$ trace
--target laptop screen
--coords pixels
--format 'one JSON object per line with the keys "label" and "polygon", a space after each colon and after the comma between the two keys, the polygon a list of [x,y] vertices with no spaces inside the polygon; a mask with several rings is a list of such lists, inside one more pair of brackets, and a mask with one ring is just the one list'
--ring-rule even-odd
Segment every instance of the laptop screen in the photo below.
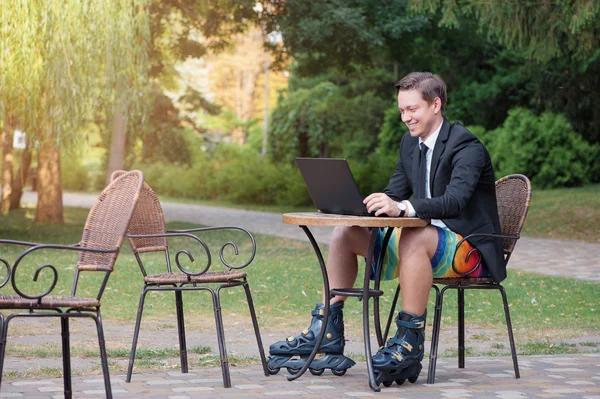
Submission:
{"label": "laptop screen", "polygon": [[366,207],[363,203],[363,198],[360,192],[346,160],[338,158],[296,158],[296,162],[304,179],[306,185],[312,200],[316,208],[321,212],[326,213],[365,216],[369,216]]}

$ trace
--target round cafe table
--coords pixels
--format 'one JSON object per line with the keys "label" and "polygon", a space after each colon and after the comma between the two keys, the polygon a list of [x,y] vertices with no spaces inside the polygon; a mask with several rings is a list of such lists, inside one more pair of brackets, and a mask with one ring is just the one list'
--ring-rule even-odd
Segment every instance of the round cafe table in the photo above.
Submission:
{"label": "round cafe table", "polygon": [[[422,227],[429,224],[429,220],[414,218],[372,217],[330,214],[312,212],[314,213],[289,213],[283,214],[283,223],[297,225],[304,231],[312,245],[319,262],[323,278],[324,292],[328,293],[330,298],[336,295],[361,298],[363,305],[363,329],[366,361],[370,387],[377,392],[381,390],[375,381],[371,352],[369,326],[369,300],[374,297],[374,323],[379,346],[384,346],[379,317],[379,298],[383,293],[379,288],[379,284],[382,259],[377,259],[376,277],[373,290],[370,286],[371,267],[373,260],[376,239],[379,228],[390,227]],[[370,228],[371,234],[364,275],[364,283],[362,288],[330,288],[327,274],[326,265],[319,247],[308,226],[353,226]],[[324,337],[326,329],[322,328],[315,347],[308,360],[298,373],[288,377],[289,382],[304,374],[317,354]],[[330,308],[329,301],[324,300],[324,325],[326,325],[329,315]],[[393,229],[388,229],[382,244],[382,254],[384,253]]]}

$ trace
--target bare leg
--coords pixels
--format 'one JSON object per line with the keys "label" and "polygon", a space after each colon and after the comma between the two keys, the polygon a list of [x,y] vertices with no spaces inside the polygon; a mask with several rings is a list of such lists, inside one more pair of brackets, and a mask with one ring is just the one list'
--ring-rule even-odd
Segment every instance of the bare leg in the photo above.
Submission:
{"label": "bare leg", "polygon": [[[331,288],[348,288],[353,287],[358,273],[358,265],[357,256],[367,257],[370,233],[367,229],[358,227],[335,227],[332,236],[330,243],[326,266],[327,268],[329,283]],[[337,296],[331,300],[332,304],[336,302],[345,300],[346,297]],[[324,292],[323,302],[327,299]]]}
{"label": "bare leg", "polygon": [[418,316],[423,314],[427,306],[427,302],[432,283],[432,270],[430,261],[434,256],[438,241],[438,234],[436,230],[433,226],[427,226],[418,228],[404,228],[401,235],[399,252],[400,260],[399,279],[401,288],[402,302],[402,309],[407,312],[414,314]]}

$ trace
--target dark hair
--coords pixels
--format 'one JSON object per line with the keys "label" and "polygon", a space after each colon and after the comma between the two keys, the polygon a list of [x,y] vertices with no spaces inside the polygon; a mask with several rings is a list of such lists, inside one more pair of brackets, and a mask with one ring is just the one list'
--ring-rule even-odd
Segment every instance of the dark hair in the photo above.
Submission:
{"label": "dark hair", "polygon": [[444,111],[447,102],[446,85],[442,78],[429,72],[412,72],[404,77],[395,84],[396,94],[402,91],[416,90],[420,92],[424,100],[431,104],[437,96],[441,101],[441,110]]}

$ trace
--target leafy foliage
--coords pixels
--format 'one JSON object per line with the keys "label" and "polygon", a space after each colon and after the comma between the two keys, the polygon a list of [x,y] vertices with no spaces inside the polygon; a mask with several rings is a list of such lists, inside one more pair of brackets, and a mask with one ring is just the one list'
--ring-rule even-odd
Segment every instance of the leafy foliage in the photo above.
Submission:
{"label": "leafy foliage", "polygon": [[501,43],[509,48],[525,50],[526,57],[542,62],[548,61],[555,57],[566,56],[578,58],[587,58],[597,51],[600,38],[600,3],[594,0],[577,1],[573,0],[545,1],[524,0],[520,1],[489,1],[483,2],[476,0],[448,1],[434,0],[414,1],[410,0],[410,9],[418,15],[425,13],[442,13],[439,25],[454,28],[462,25],[461,16],[472,16],[477,20],[481,30],[498,39]]}
{"label": "leafy foliage", "polygon": [[275,163],[292,163],[296,156],[323,157],[344,157],[356,159],[364,159],[375,149],[378,132],[382,121],[383,111],[392,101],[391,97],[385,98],[386,89],[381,83],[385,70],[363,68],[352,72],[333,72],[310,79],[299,78],[290,80],[290,90],[282,95],[272,115],[269,135],[271,156]]}
{"label": "leafy foliage", "polygon": [[517,108],[509,111],[509,116],[501,127],[495,130],[482,134],[482,139],[489,151],[495,166],[497,177],[512,173],[521,173],[527,175],[535,186],[542,188],[548,188],[564,186],[577,186],[590,182],[597,182],[600,178],[600,168],[597,161],[600,157],[600,145],[587,143],[572,128],[564,116],[549,112],[545,112],[537,116],[527,109]]}
{"label": "leafy foliage", "polygon": [[183,198],[204,199],[219,199],[242,203],[281,204],[294,206],[309,204],[310,200],[303,181],[297,169],[289,165],[278,166],[266,161],[255,151],[235,145],[221,143],[212,154],[204,153],[195,155],[193,166],[184,165],[174,166],[160,161],[150,164],[139,164],[135,167],[144,171],[146,181],[160,194]]}
{"label": "leafy foliage", "polygon": [[264,7],[268,12],[262,17],[268,31],[278,30],[283,32],[285,47],[278,50],[289,52],[298,60],[297,73],[307,76],[313,76],[331,67],[338,67],[348,70],[354,65],[370,66],[380,53],[385,51],[389,41],[401,38],[404,34],[416,31],[427,22],[426,18],[420,16],[412,17],[407,14],[407,0],[366,0],[337,0],[317,2],[308,2],[301,0],[288,0],[282,8],[277,6],[278,1],[264,0]]}
{"label": "leafy foliage", "polygon": [[123,86],[127,95],[137,97],[139,88],[145,86],[146,48],[147,30],[144,29],[147,16],[144,7],[144,0],[119,0],[104,2],[71,0],[60,3],[29,1],[22,0],[0,8],[0,68],[3,72],[3,77],[0,81],[0,117],[10,115],[17,118],[22,129],[32,135],[37,134],[39,139],[56,137],[64,148],[71,146],[81,137],[77,133],[85,123],[91,119],[98,108],[110,101],[114,87],[118,84]]}
{"label": "leafy foliage", "polygon": [[382,155],[389,155],[397,157],[399,156],[399,148],[401,139],[403,135],[407,130],[401,119],[401,114],[395,106],[394,108],[389,108],[385,111],[384,120],[381,130],[378,136],[379,143],[377,149],[377,154]]}

